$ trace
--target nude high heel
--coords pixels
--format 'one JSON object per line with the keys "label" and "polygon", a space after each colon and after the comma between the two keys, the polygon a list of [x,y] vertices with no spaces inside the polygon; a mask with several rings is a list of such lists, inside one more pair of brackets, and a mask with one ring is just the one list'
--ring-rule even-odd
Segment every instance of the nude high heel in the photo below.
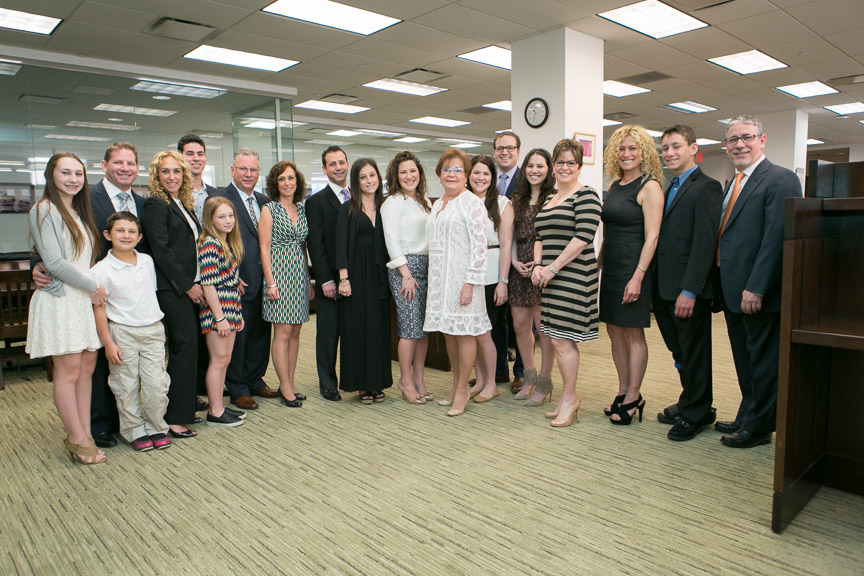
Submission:
{"label": "nude high heel", "polygon": [[571,425],[575,414],[576,421],[580,423],[579,416],[579,411],[581,404],[581,398],[577,395],[572,409],[566,418],[562,419],[560,414],[556,419],[551,422],[551,427],[567,427]]}

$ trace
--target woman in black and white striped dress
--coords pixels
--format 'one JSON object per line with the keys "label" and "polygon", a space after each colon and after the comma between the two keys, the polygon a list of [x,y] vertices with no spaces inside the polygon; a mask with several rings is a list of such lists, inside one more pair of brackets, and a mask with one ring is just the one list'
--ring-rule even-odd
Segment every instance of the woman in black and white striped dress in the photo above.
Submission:
{"label": "woman in black and white striped dress", "polygon": [[[598,270],[593,241],[600,221],[601,205],[595,190],[578,182],[582,166],[583,150],[581,144],[571,139],[563,139],[554,147],[552,162],[557,184],[557,193],[549,197],[534,221],[539,240],[535,243],[535,262],[542,262],[532,271],[532,281],[543,289],[541,305],[541,333],[551,336],[563,382],[562,396],[555,410],[546,413],[547,418],[554,418],[551,424],[555,427],[570,425],[575,414],[578,422],[578,412],[581,402],[575,390],[579,364],[579,353],[577,343],[598,339]],[[546,393],[551,397],[551,389]]]}

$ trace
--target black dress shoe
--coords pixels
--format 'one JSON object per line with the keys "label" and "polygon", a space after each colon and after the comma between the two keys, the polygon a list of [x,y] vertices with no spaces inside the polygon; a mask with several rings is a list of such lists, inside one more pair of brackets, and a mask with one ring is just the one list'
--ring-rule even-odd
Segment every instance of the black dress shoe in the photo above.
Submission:
{"label": "black dress shoe", "polygon": [[325,400],[334,401],[341,401],[341,396],[338,390],[325,389],[320,391],[322,396]]}
{"label": "black dress shoe", "polygon": [[[664,409],[662,412],[657,414],[658,421],[664,424],[673,425],[677,422],[680,417],[677,404],[673,404]],[[707,415],[699,421],[703,425],[708,425],[712,423],[716,420],[716,408],[712,407]]]}
{"label": "black dress shoe", "polygon": [[113,447],[117,445],[117,441],[114,435],[110,433],[105,433],[94,436],[94,441],[97,447],[102,448],[109,448]]}
{"label": "black dress shoe", "polygon": [[195,411],[198,412],[204,411],[208,409],[209,407],[209,403],[205,401],[198,397],[196,397],[196,406]]}
{"label": "black dress shoe", "polygon": [[674,441],[685,441],[693,439],[703,428],[704,424],[698,423],[695,424],[690,422],[685,418],[680,418],[679,418],[668,432],[667,435],[668,439]]}
{"label": "black dress shoe", "polygon": [[740,430],[732,434],[721,436],[721,442],[726,446],[736,448],[748,448],[771,443],[771,433],[759,434],[753,434],[744,430]]}
{"label": "black dress shoe", "polygon": [[180,432],[176,432],[173,430],[169,429],[169,433],[173,438],[177,438],[181,439],[190,438],[197,436],[197,432],[193,430],[188,429],[185,431]]}
{"label": "black dress shoe", "polygon": [[714,423],[714,428],[718,431],[724,434],[732,434],[736,432],[740,429],[740,424],[736,421],[718,421]]}

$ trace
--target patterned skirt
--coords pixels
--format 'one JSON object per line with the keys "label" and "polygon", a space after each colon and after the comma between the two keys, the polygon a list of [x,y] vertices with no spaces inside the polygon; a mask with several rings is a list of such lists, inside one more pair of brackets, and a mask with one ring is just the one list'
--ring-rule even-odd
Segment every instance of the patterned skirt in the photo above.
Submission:
{"label": "patterned skirt", "polygon": [[[242,324],[242,309],[238,287],[236,286],[217,286],[216,291],[223,314],[231,327],[232,331],[236,331]],[[216,322],[212,312],[206,301],[199,307],[199,319],[202,335],[212,331],[216,331]]]}
{"label": "patterned skirt", "polygon": [[428,286],[428,255],[419,255],[407,254],[406,258],[409,271],[418,284],[414,300],[407,301],[400,293],[402,282],[402,277],[398,269],[388,269],[388,277],[391,293],[395,303],[397,315],[397,337],[408,339],[422,339],[428,335],[423,330],[426,306]]}

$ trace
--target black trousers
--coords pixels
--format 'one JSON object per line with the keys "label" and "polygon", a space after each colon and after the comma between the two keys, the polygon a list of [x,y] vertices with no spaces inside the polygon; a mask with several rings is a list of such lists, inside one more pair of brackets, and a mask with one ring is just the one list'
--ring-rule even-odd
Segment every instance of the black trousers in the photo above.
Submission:
{"label": "black trousers", "polygon": [[684,319],[674,316],[675,302],[658,298],[656,291],[653,303],[655,318],[665,343],[676,363],[680,365],[679,373],[682,386],[682,390],[677,404],[680,414],[691,423],[695,423],[707,416],[713,402],[712,352],[711,323],[711,300],[696,300],[692,316]]}
{"label": "black trousers", "polygon": [[198,362],[198,345],[200,329],[197,313],[197,307],[185,294],[181,296],[170,290],[158,290],[157,297],[160,307],[164,315],[163,322],[166,329],[168,356],[167,371],[171,379],[168,395],[168,404],[164,420],[170,425],[187,425],[193,422],[195,415],[197,366]]}
{"label": "black trousers", "polygon": [[742,400],[736,418],[742,430],[758,435],[776,431],[776,409],[778,382],[780,324],[780,312],[760,312],[753,314],[734,313],[724,308],[724,313]]}
{"label": "black trousers", "polygon": [[271,325],[262,318],[262,297],[260,293],[255,299],[241,301],[244,324],[244,329],[236,334],[231,359],[226,374],[226,384],[232,399],[249,394],[253,390],[259,389],[265,386],[263,378],[269,362],[271,333]]}
{"label": "black trousers", "polygon": [[[497,352],[496,367],[496,378],[505,378],[509,380],[509,365],[508,360],[509,334],[512,324],[512,320],[509,304],[506,303],[500,307],[496,322],[493,324],[491,336]],[[517,345],[515,348],[516,354],[513,369],[513,373],[515,377],[523,377],[524,371],[521,357]]]}
{"label": "black trousers", "polygon": [[316,363],[320,390],[338,390],[338,381],[335,368],[340,331],[340,304],[338,300],[327,298],[318,290],[316,294]]}
{"label": "black trousers", "polygon": [[91,419],[91,433],[94,437],[105,433],[115,433],[119,431],[119,423],[115,397],[108,383],[109,368],[103,347],[97,353],[97,360],[92,378],[90,415]]}

